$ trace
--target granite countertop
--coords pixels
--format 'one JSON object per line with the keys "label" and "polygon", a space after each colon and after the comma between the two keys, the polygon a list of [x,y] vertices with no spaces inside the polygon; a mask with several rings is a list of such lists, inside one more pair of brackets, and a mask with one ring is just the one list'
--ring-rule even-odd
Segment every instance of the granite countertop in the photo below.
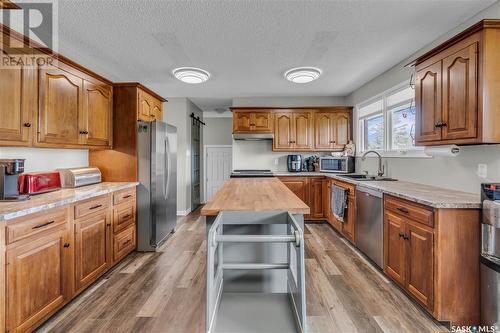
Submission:
{"label": "granite countertop", "polygon": [[51,192],[32,196],[29,200],[17,202],[0,202],[0,221],[8,220],[38,212],[66,205],[79,201],[103,195],[124,189],[137,186],[140,183],[134,182],[104,182],[98,184],[90,185],[77,188],[66,188]]}
{"label": "granite countertop", "polygon": [[349,183],[368,188],[411,201],[419,203],[436,208],[445,208],[456,209],[463,208],[474,209],[481,208],[480,196],[477,194],[459,191],[433,186],[398,180],[399,181],[361,181],[341,176],[338,174],[319,172],[281,172],[277,171],[272,173],[276,176],[323,176],[343,181]]}

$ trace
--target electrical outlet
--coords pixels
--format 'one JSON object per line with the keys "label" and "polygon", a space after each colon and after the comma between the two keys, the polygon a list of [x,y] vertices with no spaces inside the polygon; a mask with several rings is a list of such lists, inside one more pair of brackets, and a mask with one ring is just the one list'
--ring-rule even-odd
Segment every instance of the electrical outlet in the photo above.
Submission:
{"label": "electrical outlet", "polygon": [[477,175],[479,178],[483,178],[483,179],[487,178],[487,165],[485,164],[478,164],[477,167]]}
{"label": "electrical outlet", "polygon": [[277,166],[279,163],[279,159],[275,158],[277,159],[274,159],[274,164]]}

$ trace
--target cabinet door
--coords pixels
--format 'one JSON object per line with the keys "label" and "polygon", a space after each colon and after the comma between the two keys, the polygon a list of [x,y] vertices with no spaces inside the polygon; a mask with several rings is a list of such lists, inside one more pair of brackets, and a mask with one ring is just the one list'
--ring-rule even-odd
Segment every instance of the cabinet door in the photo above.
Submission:
{"label": "cabinet door", "polygon": [[75,223],[75,262],[76,290],[79,291],[97,279],[109,266],[111,259],[111,253],[110,249],[111,239],[111,234],[110,230],[111,225],[108,211],[86,218],[80,220]]}
{"label": "cabinet door", "polygon": [[310,205],[309,205],[311,213],[310,212],[310,217],[314,219],[321,218],[324,216],[323,211],[323,180],[319,178],[311,178],[310,181],[310,192],[309,196],[310,200]]}
{"label": "cabinet door", "polygon": [[347,210],[344,217],[344,222],[342,225],[342,231],[343,235],[353,243],[355,242],[355,234],[356,212],[356,200],[354,195],[349,195],[348,197]]}
{"label": "cabinet door", "polygon": [[113,236],[113,259],[115,263],[120,260],[135,249],[136,245],[136,229],[135,224],[130,226],[124,230]]}
{"label": "cabinet door", "polygon": [[62,306],[71,296],[71,283],[68,282],[72,275],[71,266],[72,257],[71,253],[68,230],[62,229],[41,237],[34,237],[20,243],[22,244],[6,251],[7,265],[6,269],[7,289],[7,332],[23,332],[31,329],[42,320]]}
{"label": "cabinet door", "polygon": [[161,101],[157,100],[155,100],[153,106],[153,111],[154,119],[158,120],[159,121],[163,121],[163,105]]}
{"label": "cabinet door", "polygon": [[405,232],[405,224],[404,219],[387,211],[384,215],[384,271],[396,282],[402,286],[404,286],[405,282],[405,242],[404,238]]}
{"label": "cabinet door", "polygon": [[264,133],[268,133],[273,131],[272,124],[272,115],[270,111],[264,111],[262,112],[253,112],[252,115],[252,123],[253,127],[252,130],[256,132]]}
{"label": "cabinet door", "polygon": [[80,143],[80,133],[78,126],[81,122],[78,120],[82,117],[83,101],[83,79],[69,73],[60,69],[49,69],[45,70],[40,70],[39,77],[40,107],[39,111],[38,134],[38,142],[44,143],[67,144],[75,145]]}
{"label": "cabinet door", "polygon": [[441,127],[438,126],[442,118],[442,101],[441,86],[442,82],[441,78],[442,66],[441,60],[417,72],[415,92],[416,96],[416,143],[441,140]]}
{"label": "cabinet door", "polygon": [[31,124],[31,110],[36,109],[37,105],[35,89],[35,70],[22,68],[18,69],[0,69],[0,141],[8,145],[29,145],[29,136]]}
{"label": "cabinet door", "polygon": [[289,112],[275,113],[275,127],[273,143],[273,149],[280,150],[289,150],[294,147],[293,136],[293,124],[294,122],[293,117],[293,113]]}
{"label": "cabinet door", "polygon": [[333,148],[336,150],[343,150],[350,139],[351,134],[350,133],[350,115],[347,113],[338,113],[334,115],[333,126]]}
{"label": "cabinet door", "polygon": [[317,112],[314,119],[315,129],[315,141],[314,148],[320,150],[332,150],[334,143],[334,116],[332,113],[324,112]]}
{"label": "cabinet door", "polygon": [[420,302],[423,306],[432,311],[433,305],[433,233],[416,225],[408,223],[406,226],[406,233],[407,238],[406,245],[406,259],[407,265],[405,289]]}
{"label": "cabinet door", "polygon": [[313,149],[313,137],[312,133],[313,129],[313,113],[309,111],[299,112],[293,112],[293,126],[294,124],[293,133],[293,148],[299,150],[309,150]]}
{"label": "cabinet door", "polygon": [[309,186],[308,179],[305,177],[280,177],[279,179],[298,197],[305,203],[309,205]]}
{"label": "cabinet door", "polygon": [[154,112],[153,107],[154,107],[153,102],[150,96],[146,93],[139,89],[138,94],[138,120],[145,121],[151,121],[154,116]]}
{"label": "cabinet door", "polygon": [[233,118],[233,133],[242,132],[250,132],[252,126],[251,113],[247,112],[242,112],[234,111]]}
{"label": "cabinet door", "polygon": [[478,96],[477,75],[478,70],[477,63],[477,55],[478,43],[474,43],[443,60],[443,95],[442,140],[477,138],[477,121],[478,115],[477,100]]}
{"label": "cabinet door", "polygon": [[104,85],[100,85],[85,81],[84,84],[84,102],[82,124],[80,127],[82,142],[83,144],[99,146],[111,146],[111,141],[112,131],[111,127],[112,121],[112,98],[111,87]]}

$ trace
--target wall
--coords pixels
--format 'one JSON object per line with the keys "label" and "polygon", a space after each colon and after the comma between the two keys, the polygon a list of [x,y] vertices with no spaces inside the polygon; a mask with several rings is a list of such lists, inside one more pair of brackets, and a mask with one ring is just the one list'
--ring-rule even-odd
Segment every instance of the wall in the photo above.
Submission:
{"label": "wall", "polygon": [[[272,152],[272,140],[252,141],[233,140],[233,169],[269,169],[275,171],[283,171],[287,170],[287,155],[295,153],[291,152]],[[233,98],[233,107],[269,106],[270,107],[295,107],[318,106],[344,106],[349,105],[345,97],[312,96],[306,97],[263,97]],[[309,153],[298,153],[306,157],[314,154]]]}
{"label": "wall", "polygon": [[177,215],[186,215],[192,210],[191,203],[191,118],[188,116],[192,113],[202,118],[202,111],[187,98],[168,98],[168,102],[165,106],[164,121],[177,127],[177,138],[178,142],[177,161]]}
{"label": "wall", "polygon": [[25,164],[25,172],[50,171],[58,168],[83,167],[88,166],[88,150],[83,149],[79,150],[75,149],[59,149],[37,148],[4,147],[0,147],[0,159],[9,158],[19,158],[26,159]]}
{"label": "wall", "polygon": [[[400,179],[470,192],[479,192],[481,182],[490,181],[500,181],[500,146],[495,144],[490,146],[477,146],[463,147],[460,156],[453,158],[434,158],[430,159],[408,158],[387,158],[385,162],[389,175]],[[427,46],[366,84],[352,93],[347,99],[349,104],[356,105],[402,82],[410,79],[412,68],[403,68],[407,63],[451,37],[484,18],[495,19],[500,19],[500,3],[497,2],[460,26],[445,34]],[[367,168],[372,172],[376,170],[376,160],[372,159],[362,162],[357,158],[357,172]],[[488,165],[488,179],[480,179],[476,174],[477,166],[480,162]],[[356,125],[354,129],[355,139],[357,130]]]}
{"label": "wall", "polygon": [[204,122],[207,124],[204,128],[203,135],[203,139],[204,145],[232,145],[232,117],[222,118],[210,118],[204,117]]}

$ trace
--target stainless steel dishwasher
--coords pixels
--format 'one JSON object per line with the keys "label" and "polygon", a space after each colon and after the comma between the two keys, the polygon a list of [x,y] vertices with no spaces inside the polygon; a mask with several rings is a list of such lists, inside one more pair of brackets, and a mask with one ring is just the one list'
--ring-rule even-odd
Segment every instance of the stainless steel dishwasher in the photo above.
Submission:
{"label": "stainless steel dishwasher", "polygon": [[361,186],[357,186],[356,201],[357,208],[356,231],[356,244],[359,249],[375,263],[381,268],[383,268],[383,193]]}

